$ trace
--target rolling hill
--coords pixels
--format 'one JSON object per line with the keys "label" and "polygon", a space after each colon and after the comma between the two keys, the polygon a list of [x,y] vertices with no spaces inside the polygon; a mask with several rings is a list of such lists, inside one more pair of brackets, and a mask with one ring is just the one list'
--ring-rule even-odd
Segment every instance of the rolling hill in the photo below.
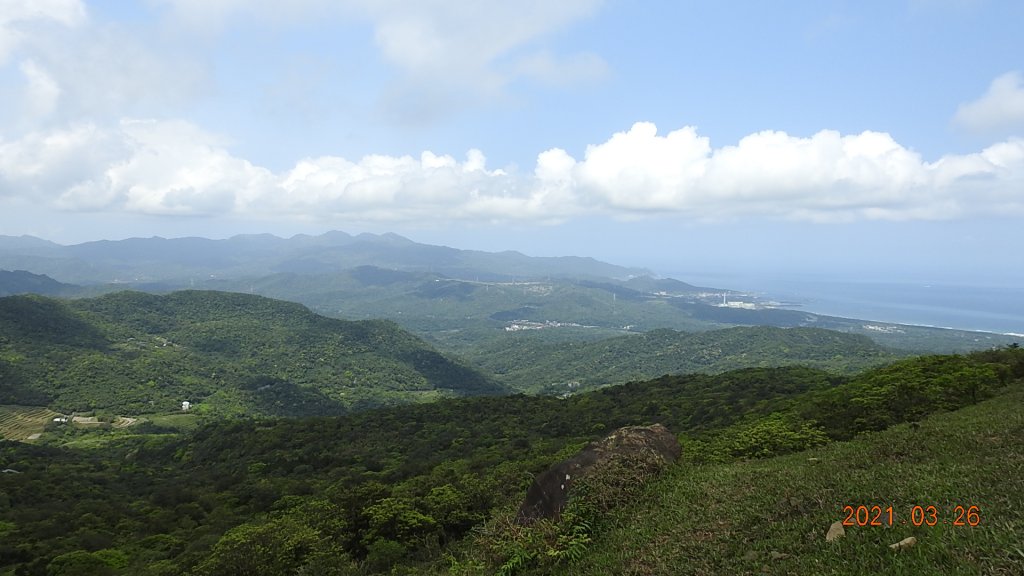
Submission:
{"label": "rolling hill", "polygon": [[856,372],[868,367],[892,361],[901,356],[880,346],[865,336],[815,328],[783,328],[757,326],[730,328],[697,332],[682,332],[666,329],[588,341],[549,341],[528,330],[482,347],[472,356],[474,363],[513,389],[554,393],[573,393],[596,387],[635,380],[645,380],[666,374],[715,373],[742,368],[800,365],[846,373]]}
{"label": "rolling hill", "polygon": [[98,298],[62,301],[32,295],[0,298],[0,372],[5,384],[0,403],[48,405],[63,412],[96,410],[121,415],[173,411],[186,399],[200,412],[292,416],[333,413],[384,404],[435,399],[443,396],[504,393],[504,388],[475,371],[450,360],[414,336],[388,321],[345,321],[318,316],[300,305],[235,293],[187,291],[161,296],[135,292],[113,293]]}

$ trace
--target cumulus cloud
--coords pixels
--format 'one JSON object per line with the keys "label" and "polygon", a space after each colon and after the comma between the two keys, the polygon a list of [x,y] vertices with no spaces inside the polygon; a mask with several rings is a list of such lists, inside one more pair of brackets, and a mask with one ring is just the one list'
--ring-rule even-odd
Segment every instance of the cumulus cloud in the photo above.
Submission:
{"label": "cumulus cloud", "polygon": [[984,134],[999,133],[1024,133],[1024,74],[1015,70],[1002,75],[993,80],[986,93],[977,100],[961,105],[954,118],[954,122],[971,131]]}
{"label": "cumulus cloud", "polygon": [[126,153],[124,158],[106,167],[103,172],[70,187],[59,196],[55,205],[68,210],[114,210],[150,214],[190,215],[225,214],[244,210],[247,199],[261,195],[275,184],[272,174],[226,152],[219,138],[183,121],[126,120],[122,122],[116,135],[119,145]]}
{"label": "cumulus cloud", "polygon": [[120,137],[91,123],[83,123],[56,130],[30,132],[15,140],[4,140],[0,134],[0,196],[22,195],[39,204],[50,204],[56,195],[80,182],[94,178],[109,166],[125,157],[128,151]]}
{"label": "cumulus cloud", "polygon": [[692,126],[660,134],[652,123],[640,123],[588,148],[579,160],[558,147],[539,153],[532,173],[490,168],[482,151],[470,150],[463,159],[426,151],[417,156],[369,155],[356,160],[333,156],[309,157],[278,173],[231,154],[228,142],[184,121],[130,120],[106,130],[90,124],[0,142],[0,193],[25,195],[65,210],[82,211],[96,210],[168,215],[225,215],[241,217],[279,217],[330,222],[558,221],[582,215],[602,214],[627,217],[658,215],[694,220],[748,217],[821,221],[951,219],[977,214],[1024,214],[1024,139],[1009,139],[972,154],[946,156],[929,163],[885,133],[842,134],[826,130],[805,138],[771,130],[752,134],[731,145],[716,148]]}
{"label": "cumulus cloud", "polygon": [[435,220],[440,217],[445,220],[458,220],[480,216],[490,218],[502,212],[500,207],[515,203],[518,209],[524,208],[516,195],[517,181],[502,170],[489,170],[486,166],[486,159],[479,150],[471,150],[461,162],[450,156],[424,152],[418,158],[371,155],[354,162],[338,157],[326,157],[304,160],[283,176],[281,187],[285,193],[273,202],[278,210],[304,214],[316,209],[338,217],[351,216],[358,219],[397,221]]}

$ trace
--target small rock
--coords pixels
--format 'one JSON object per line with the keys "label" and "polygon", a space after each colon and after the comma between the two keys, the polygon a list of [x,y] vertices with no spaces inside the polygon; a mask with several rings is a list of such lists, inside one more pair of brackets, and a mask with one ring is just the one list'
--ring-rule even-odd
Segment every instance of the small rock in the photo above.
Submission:
{"label": "small rock", "polygon": [[790,557],[790,555],[785,553],[781,553],[776,551],[771,551],[770,556],[772,560],[782,560]]}
{"label": "small rock", "polygon": [[819,458],[812,457],[808,457],[810,458],[807,458],[807,461],[811,463],[815,463],[819,462]]}
{"label": "small rock", "polygon": [[845,530],[841,521],[835,521],[830,527],[826,535],[826,541],[831,542],[845,536]]}
{"label": "small rock", "polygon": [[911,536],[904,539],[896,543],[889,546],[890,549],[896,550],[900,550],[907,549],[915,545],[917,541],[916,537]]}
{"label": "small rock", "polygon": [[804,506],[802,501],[799,498],[793,497],[783,498],[777,500],[776,505],[777,508],[784,511],[793,511],[791,510],[803,511]]}

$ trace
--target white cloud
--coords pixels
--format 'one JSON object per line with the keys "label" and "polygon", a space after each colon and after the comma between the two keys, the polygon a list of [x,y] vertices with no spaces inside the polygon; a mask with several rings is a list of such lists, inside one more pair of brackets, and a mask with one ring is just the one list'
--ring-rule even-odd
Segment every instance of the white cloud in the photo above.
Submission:
{"label": "white cloud", "polygon": [[600,3],[596,0],[569,0],[554,3],[543,0],[529,0],[513,3],[496,0],[451,1],[443,0],[400,1],[362,0],[356,3],[374,19],[377,42],[388,59],[417,75],[448,71],[465,74],[485,70],[491,63],[522,45],[558,30],[594,12]]}
{"label": "white cloud", "polygon": [[33,27],[45,23],[54,23],[69,27],[77,26],[88,20],[84,4],[79,0],[0,0],[0,65],[5,64],[12,53],[25,41],[31,37]]}
{"label": "white cloud", "polygon": [[123,142],[115,135],[90,123],[84,123],[57,130],[31,132],[15,140],[4,140],[0,135],[0,195],[8,196],[17,195],[25,196],[40,204],[49,203],[54,197],[77,183],[94,177],[112,163],[124,157],[127,152]]}
{"label": "white cloud", "polygon": [[355,163],[335,156],[304,160],[283,176],[281,186],[286,194],[274,199],[272,205],[276,211],[304,214],[314,212],[333,217],[352,217],[356,219],[413,221],[421,218],[458,220],[480,215],[487,217],[496,216],[489,207],[517,203],[521,209],[523,201],[512,196],[517,182],[502,170],[488,170],[482,153],[472,149],[462,163],[450,156],[440,156],[425,151],[418,159],[410,156],[396,157],[375,155],[364,157]]}
{"label": "white cloud", "polygon": [[404,80],[393,88],[386,104],[405,121],[422,122],[461,106],[502,98],[512,83],[523,79],[564,86],[601,79],[607,75],[607,65],[599,56],[586,52],[557,55],[545,50],[524,50],[596,11],[601,0],[566,0],[555,2],[532,0],[510,3],[503,0],[436,0],[402,1],[358,0],[358,4],[373,20],[376,42],[385,59],[404,72]]}
{"label": "white cloud", "polygon": [[65,208],[115,208],[130,212],[153,214],[224,214],[244,209],[245,200],[274,185],[271,173],[225,152],[221,140],[183,121],[122,121],[119,132],[129,151],[128,157],[106,169],[101,177],[77,184],[60,197],[58,204]]}
{"label": "white cloud", "polygon": [[663,137],[657,136],[657,127],[651,123],[637,123],[629,131],[615,134],[606,143],[588,146],[584,160],[575,167],[575,181],[602,205],[614,209],[636,210],[640,211],[674,209],[692,204],[697,187],[706,167],[707,157],[711,150],[708,139],[697,135],[696,130],[689,127],[674,131]]}
{"label": "white cloud", "polygon": [[707,190],[706,196],[727,204],[714,207],[727,213],[748,211],[786,214],[791,211],[790,202],[801,204],[801,209],[819,212],[823,216],[833,211],[851,211],[867,206],[885,209],[904,203],[916,203],[927,182],[926,168],[918,155],[902,147],[887,134],[872,132],[844,136],[834,131],[822,131],[809,138],[794,137],[782,132],[770,132],[753,134],[742,139],[737,146],[730,146],[717,150],[709,160],[706,179],[701,183]]}
{"label": "white cloud", "polygon": [[8,66],[13,69],[0,93],[0,134],[27,133],[70,123],[88,123],[109,124],[124,116],[176,113],[177,107],[205,89],[207,80],[202,64],[179,38],[155,33],[155,27],[143,21],[134,21],[129,24],[92,20],[81,0],[0,0],[0,74],[6,74]]}
{"label": "white cloud", "polygon": [[20,68],[27,82],[27,86],[24,96],[25,101],[23,108],[28,116],[32,119],[41,119],[50,116],[56,107],[61,90],[55,79],[45,70],[31,60],[22,61]]}
{"label": "white cloud", "polygon": [[149,214],[225,214],[244,211],[247,198],[266,195],[264,188],[274,186],[276,182],[271,172],[229,155],[220,140],[188,123],[179,121],[123,121],[117,128],[105,129],[89,124],[43,133],[32,133],[15,141],[0,141],[0,188],[7,196],[24,195],[39,203],[70,211],[102,210]]}
{"label": "white cloud", "polygon": [[150,0],[155,4],[168,7],[174,20],[193,29],[209,33],[218,31],[240,16],[247,16],[277,26],[319,19],[368,20],[373,28],[375,42],[384,60],[401,70],[402,75],[383,95],[384,104],[405,121],[418,122],[466,104],[503,96],[508,85],[520,79],[539,81],[546,84],[564,86],[601,79],[608,75],[607,65],[598,55],[586,52],[563,54],[554,54],[538,45],[543,39],[596,12],[604,0],[522,0],[516,3],[500,0],[306,0],[285,3],[269,0]]}
{"label": "white cloud", "polygon": [[971,131],[984,134],[999,133],[1005,134],[1014,133],[1019,134],[1024,132],[1024,74],[1015,71],[1006,73],[993,80],[985,94],[976,101],[960,105],[954,118],[954,122]]}
{"label": "white cloud", "polygon": [[603,144],[588,147],[584,160],[573,167],[574,181],[584,196],[612,213],[655,211],[699,220],[747,216],[822,221],[873,219],[907,220],[956,218],[974,213],[1024,212],[1021,181],[1024,176],[1024,140],[1011,140],[968,156],[949,155],[932,164],[893,140],[889,134],[874,132],[846,135],[824,130],[806,139],[772,131],[756,133],[743,138],[737,145],[712,150],[708,141],[689,127],[659,137],[652,124],[640,123],[627,132],[617,134]]}
{"label": "white cloud", "polygon": [[98,27],[85,30],[76,36],[52,41],[38,50],[38,57],[60,83],[63,94],[59,112],[65,117],[107,118],[112,120],[133,114],[150,115],[155,110],[167,114],[203,91],[206,79],[201,65],[186,54],[145,39],[136,31],[111,27]]}
{"label": "white cloud", "polygon": [[417,156],[369,155],[355,161],[335,156],[307,158],[279,174],[231,154],[225,141],[184,121],[132,120],[106,130],[88,124],[0,143],[0,189],[8,195],[20,194],[68,211],[93,210],[166,215],[209,215],[345,222],[557,221],[582,215],[603,214],[624,217],[664,215],[688,221],[744,217],[822,221],[952,219],[978,214],[1024,214],[1024,139],[1011,139],[969,155],[949,155],[929,163],[882,132],[847,135],[827,130],[805,138],[774,131],[753,133],[733,145],[716,148],[692,126],[659,135],[654,124],[641,123],[587,148],[581,160],[558,148],[541,152],[531,173],[488,168],[483,152],[471,149],[463,160],[426,151]]}

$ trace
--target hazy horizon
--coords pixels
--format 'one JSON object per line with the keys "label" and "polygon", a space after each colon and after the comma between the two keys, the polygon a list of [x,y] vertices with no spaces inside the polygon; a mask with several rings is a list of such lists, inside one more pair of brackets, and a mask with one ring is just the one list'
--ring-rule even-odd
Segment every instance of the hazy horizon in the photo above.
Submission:
{"label": "hazy horizon", "polygon": [[[778,268],[746,268],[725,262],[717,267],[708,263],[688,268],[676,267],[669,261],[660,266],[641,266],[632,261],[596,258],[612,264],[632,268],[645,268],[656,276],[672,278],[699,286],[740,291],[755,295],[763,301],[777,301],[788,307],[824,315],[873,321],[1020,335],[1024,333],[1024,286],[1012,276],[964,278],[962,274],[944,275],[937,273],[922,276],[890,274],[881,275],[876,265],[871,276],[851,270],[789,270]],[[522,252],[529,256],[594,256],[590,254],[559,253],[556,248],[545,254]],[[487,247],[464,245],[454,248],[479,250]],[[503,252],[506,247],[486,251]],[[222,240],[236,235],[229,235],[212,240]],[[274,235],[280,238],[288,238],[294,235]]]}

